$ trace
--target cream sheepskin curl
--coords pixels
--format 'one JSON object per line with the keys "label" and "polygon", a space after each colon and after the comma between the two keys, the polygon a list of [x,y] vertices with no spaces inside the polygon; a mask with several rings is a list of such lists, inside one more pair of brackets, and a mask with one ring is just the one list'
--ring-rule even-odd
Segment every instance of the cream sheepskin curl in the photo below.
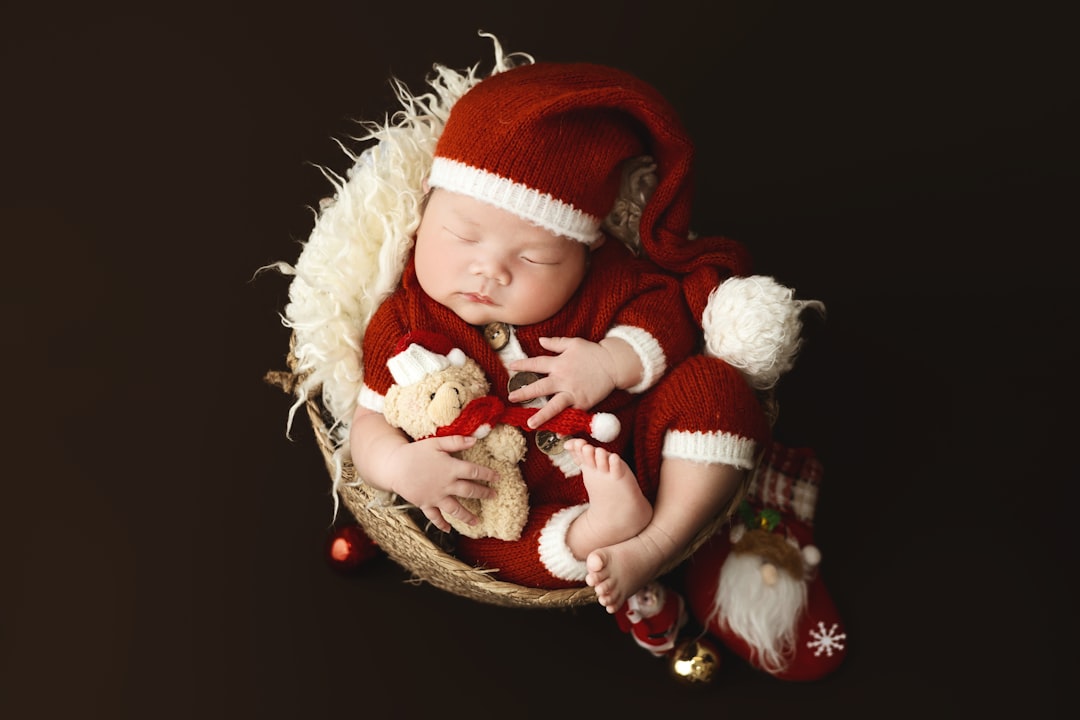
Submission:
{"label": "cream sheepskin curl", "polygon": [[[359,155],[339,142],[352,164],[344,177],[321,167],[335,194],[321,203],[313,229],[294,266],[280,262],[273,267],[293,278],[281,322],[292,330],[297,374],[302,378],[295,390],[297,398],[289,412],[287,430],[291,428],[295,413],[313,393],[321,392],[321,401],[334,420],[330,433],[335,449],[334,497],[336,505],[344,458],[348,458],[349,428],[363,382],[361,341],[372,314],[400,281],[421,215],[424,181],[429,172],[436,144],[454,103],[481,79],[477,65],[460,72],[435,64],[427,93],[415,95],[401,82],[392,81],[401,109],[383,123],[359,122],[366,133],[351,139],[368,146]],[[496,37],[481,33],[493,41],[495,58],[493,74],[534,60],[523,53],[504,54]]]}

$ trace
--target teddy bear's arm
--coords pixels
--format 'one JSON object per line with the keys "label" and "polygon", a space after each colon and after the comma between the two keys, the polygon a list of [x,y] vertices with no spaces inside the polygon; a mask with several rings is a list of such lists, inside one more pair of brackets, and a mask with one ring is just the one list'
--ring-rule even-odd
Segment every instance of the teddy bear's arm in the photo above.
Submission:
{"label": "teddy bear's arm", "polygon": [[505,424],[496,424],[487,438],[487,444],[493,455],[517,463],[524,459],[526,451],[526,443],[523,433],[515,427]]}

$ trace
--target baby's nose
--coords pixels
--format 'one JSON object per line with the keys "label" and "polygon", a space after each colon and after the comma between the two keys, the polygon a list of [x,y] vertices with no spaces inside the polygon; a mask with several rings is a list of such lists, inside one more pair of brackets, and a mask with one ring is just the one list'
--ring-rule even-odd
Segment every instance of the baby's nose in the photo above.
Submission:
{"label": "baby's nose", "polygon": [[501,285],[505,285],[509,280],[510,275],[505,263],[495,258],[485,258],[475,262],[473,266],[473,273],[479,276],[492,280]]}

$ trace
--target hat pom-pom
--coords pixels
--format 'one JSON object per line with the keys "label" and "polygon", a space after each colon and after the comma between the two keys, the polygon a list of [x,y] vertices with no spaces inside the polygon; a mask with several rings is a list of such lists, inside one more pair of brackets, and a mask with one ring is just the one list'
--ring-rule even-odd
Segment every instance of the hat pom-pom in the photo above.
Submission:
{"label": "hat pom-pom", "polygon": [[621,429],[621,424],[619,420],[615,415],[608,413],[597,413],[593,417],[590,423],[590,435],[596,440],[600,442],[611,442],[617,437]]}
{"label": "hat pom-pom", "polygon": [[464,365],[466,361],[466,354],[460,349],[455,347],[447,353],[447,358],[451,365],[456,367],[460,367]]}
{"label": "hat pom-pom", "polygon": [[824,313],[824,306],[820,301],[794,300],[794,291],[778,283],[771,276],[730,277],[711,292],[702,315],[702,325],[706,341],[705,354],[722,359],[739,369],[755,389],[764,390],[775,386],[782,375],[792,368],[801,343],[802,324],[800,318],[801,311],[809,307]]}

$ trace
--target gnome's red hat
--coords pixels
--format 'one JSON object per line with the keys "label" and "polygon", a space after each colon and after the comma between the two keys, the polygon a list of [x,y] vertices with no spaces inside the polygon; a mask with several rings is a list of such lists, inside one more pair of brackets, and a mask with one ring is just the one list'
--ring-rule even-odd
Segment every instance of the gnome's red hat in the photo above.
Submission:
{"label": "gnome's red hat", "polygon": [[[709,271],[696,283],[705,294],[729,276],[749,272],[749,256],[739,243],[719,237],[690,239],[693,146],[675,110],[657,90],[640,79],[615,68],[585,63],[534,63],[490,75],[472,88],[454,104],[436,148],[428,184],[473,197],[511,212],[553,232],[590,245],[598,239],[603,220],[613,210],[625,161],[648,154],[656,163],[657,186],[641,213],[640,234],[644,253],[661,266],[684,275],[706,267]],[[706,300],[689,298],[698,318]]]}

